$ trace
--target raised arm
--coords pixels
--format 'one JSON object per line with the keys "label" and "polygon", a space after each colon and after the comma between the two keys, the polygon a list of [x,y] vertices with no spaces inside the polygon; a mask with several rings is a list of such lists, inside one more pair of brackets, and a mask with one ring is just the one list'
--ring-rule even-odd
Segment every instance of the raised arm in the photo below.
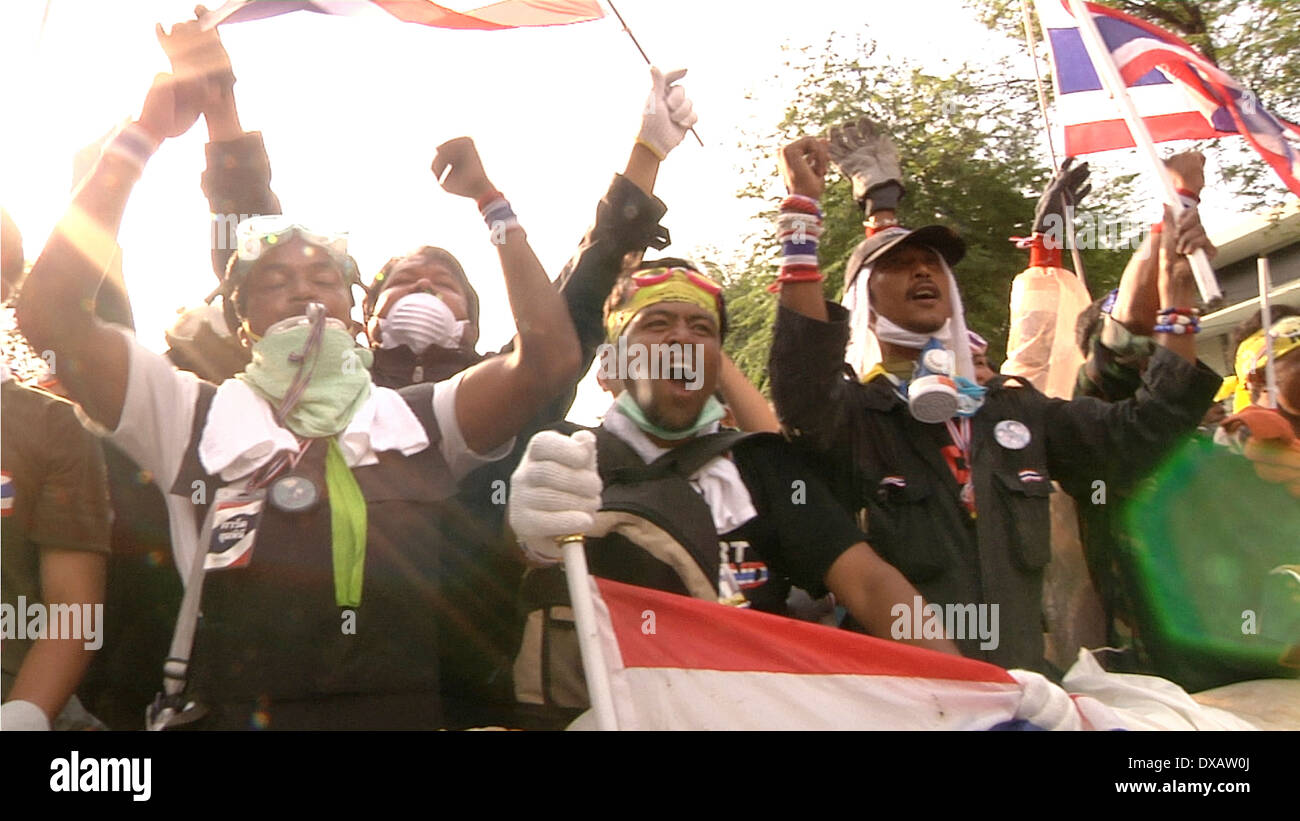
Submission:
{"label": "raised arm", "polygon": [[116,238],[127,199],[146,162],[163,140],[184,133],[196,120],[199,113],[188,88],[169,75],[158,75],[146,97],[140,118],[110,140],[97,164],[74,194],[73,201],[52,234],[26,281],[18,306],[18,320],[26,337],[35,349],[55,352],[59,379],[93,419],[111,430],[117,427],[126,393],[128,352],[121,336],[94,316],[95,295],[106,270],[119,254]]}
{"label": "raised arm", "polygon": [[721,358],[721,370],[718,387],[731,411],[740,430],[748,432],[780,432],[780,423],[771,406],[759,390],[724,352]]}
{"label": "raised arm", "polygon": [[[1101,315],[1099,327],[1087,342],[1087,359],[1080,369],[1077,393],[1114,402],[1132,396],[1141,381],[1141,368],[1155,344],[1151,338],[1161,304],[1159,286],[1159,255],[1161,231],[1154,231],[1145,237],[1141,246],[1130,259],[1124,271],[1110,313]],[[1170,157],[1165,163],[1181,196],[1190,207],[1178,221],[1178,245],[1185,254],[1202,247],[1212,258],[1217,251],[1207,236],[1195,207],[1204,185],[1204,156],[1193,150]],[[1187,307],[1199,301],[1199,294],[1191,293]]]}
{"label": "raised arm", "polygon": [[[1047,410],[1049,468],[1075,496],[1080,487],[1109,474],[1128,480],[1151,470],[1180,438],[1192,432],[1208,409],[1222,379],[1202,363],[1196,362],[1194,333],[1172,333],[1173,324],[1154,326],[1156,347],[1135,395],[1120,402],[1107,403],[1087,397],[1068,402],[1056,401]],[[1160,309],[1188,307],[1196,300],[1197,289],[1187,257],[1181,253],[1187,240],[1167,212],[1160,240],[1157,288]]]}
{"label": "raised arm", "polygon": [[850,388],[844,374],[844,355],[849,337],[847,313],[841,306],[827,303],[822,294],[822,278],[817,265],[817,239],[822,224],[817,203],[823,191],[829,156],[825,141],[812,137],[803,137],[783,148],[780,157],[781,170],[790,196],[783,202],[778,227],[785,257],[777,283],[780,295],[769,362],[773,402],[784,431],[794,438],[801,439],[817,450],[828,450],[843,433]]}
{"label": "raised arm", "polygon": [[662,250],[669,242],[668,232],[658,224],[668,209],[653,194],[660,164],[681,141],[698,118],[682,87],[676,84],[686,73],[684,69],[665,74],[651,67],[652,89],[644,107],[640,130],[631,150],[624,173],[616,177],[597,207],[595,221],[582,240],[577,251],[561,272],[557,282],[574,323],[582,350],[583,371],[589,365],[605,336],[602,315],[603,304],[624,267],[624,259],[630,254],[643,254],[647,246]]}
{"label": "raised arm", "polygon": [[483,212],[500,257],[510,304],[518,330],[512,352],[491,358],[467,370],[456,397],[457,419],[467,445],[478,453],[488,453],[515,435],[548,401],[567,388],[577,376],[580,356],[576,333],[561,296],[552,286],[506,201],[487,178],[472,140],[463,136],[439,146],[432,168],[445,191],[476,200]]}
{"label": "raised arm", "polygon": [[[244,132],[239,118],[234,91],[235,77],[230,59],[215,28],[203,30],[197,19],[176,24],[169,33],[158,27],[157,36],[171,63],[173,76],[192,84],[207,127],[209,141],[206,147],[207,165],[201,180],[212,218],[212,265],[218,280],[223,277],[228,259],[234,251],[233,236],[235,227],[243,217],[282,213],[279,200],[270,188],[271,168],[260,132]],[[195,9],[197,18],[207,14],[207,10],[201,6]]]}

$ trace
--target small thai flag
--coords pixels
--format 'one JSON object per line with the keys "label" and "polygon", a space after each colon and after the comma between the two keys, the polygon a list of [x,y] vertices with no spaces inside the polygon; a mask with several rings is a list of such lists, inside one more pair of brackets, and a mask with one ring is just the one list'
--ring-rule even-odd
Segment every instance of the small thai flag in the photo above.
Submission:
{"label": "small thai flag", "polygon": [[1019,471],[1019,477],[1022,483],[1029,482],[1040,482],[1044,481],[1044,477],[1039,471],[1029,469]]}

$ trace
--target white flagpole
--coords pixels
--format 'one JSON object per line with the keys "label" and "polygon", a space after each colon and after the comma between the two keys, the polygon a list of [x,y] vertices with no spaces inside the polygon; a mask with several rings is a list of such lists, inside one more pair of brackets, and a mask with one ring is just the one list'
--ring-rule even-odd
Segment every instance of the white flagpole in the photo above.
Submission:
{"label": "white flagpole", "polygon": [[[1047,105],[1033,32],[1031,15],[1029,8],[1029,0],[1021,0],[1022,20],[1027,46],[1035,71],[1035,86],[1053,170],[1059,171],[1047,110]],[[1066,238],[1074,266],[1074,272],[1087,291],[1086,275],[1075,237],[1073,214],[1073,210],[1069,210],[1065,215]]]}
{"label": "white flagpole", "polygon": [[589,575],[585,557],[583,535],[574,535],[556,539],[562,546],[566,577],[590,703],[600,730],[618,730],[607,666],[604,659],[590,586]]}
{"label": "white flagpole", "polygon": [[1264,352],[1266,357],[1265,370],[1266,386],[1269,399],[1268,407],[1277,409],[1277,388],[1273,357],[1273,338],[1270,332],[1272,323],[1270,301],[1271,281],[1269,259],[1263,255],[1257,259],[1260,300],[1261,326],[1263,330],[1265,343]]}
{"label": "white flagpole", "polygon": [[[1160,185],[1165,203],[1170,206],[1177,219],[1185,209],[1162,162],[1146,127],[1131,99],[1092,16],[1088,11],[1083,0],[1069,0],[1070,7],[1077,23],[1084,45],[1103,84],[1119,107],[1137,147]],[[1208,306],[1222,297],[1208,256],[1199,249],[1189,258],[1202,299]]]}

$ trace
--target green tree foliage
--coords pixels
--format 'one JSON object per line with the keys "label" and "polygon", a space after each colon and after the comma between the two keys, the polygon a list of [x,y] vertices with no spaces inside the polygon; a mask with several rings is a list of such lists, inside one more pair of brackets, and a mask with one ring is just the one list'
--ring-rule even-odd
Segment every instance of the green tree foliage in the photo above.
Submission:
{"label": "green tree foliage", "polygon": [[[994,357],[1000,361],[1005,349],[1011,280],[1027,266],[1027,254],[1008,239],[1029,234],[1036,196],[1051,175],[1047,160],[1038,147],[1041,126],[1032,82],[1015,79],[1008,67],[961,68],[951,77],[933,76],[906,62],[873,60],[874,44],[831,37],[822,50],[800,49],[786,62],[791,76],[799,78],[793,101],[775,129],[747,138],[751,158],[741,195],[758,199],[765,205],[760,217],[770,226],[783,190],[778,175],[776,155],[782,145],[803,134],[824,135],[831,126],[866,114],[892,135],[900,151],[907,194],[897,214],[904,225],[946,224],[956,230],[967,243],[967,255],[955,270],[965,304],[968,324],[990,340]],[[730,327],[726,351],[763,391],[767,385],[767,360],[776,299],[766,288],[775,279],[778,249],[771,229],[750,237],[744,257],[724,272]],[[862,213],[852,199],[850,182],[832,171],[822,203],[825,218],[819,253],[828,299],[840,299],[847,259],[862,236]],[[1091,290],[1113,287],[1129,255],[1101,250],[1084,253]],[[1107,185],[1112,211],[1124,214],[1125,180]],[[1100,205],[1103,195],[1099,191],[1089,201]]]}
{"label": "green tree foliage", "polygon": [[[1300,120],[1300,4],[1294,0],[1096,0],[1102,5],[1112,7],[1161,27],[1182,37],[1255,94],[1260,104],[1273,113],[1294,121]],[[1279,204],[1287,191],[1271,168],[1240,138],[1226,138],[1203,146],[1227,186],[1240,197],[1244,209],[1252,210]],[[1033,0],[965,0],[983,23],[1024,44],[1022,4]],[[1035,39],[1041,42],[1042,32],[1035,15],[1032,27]]]}

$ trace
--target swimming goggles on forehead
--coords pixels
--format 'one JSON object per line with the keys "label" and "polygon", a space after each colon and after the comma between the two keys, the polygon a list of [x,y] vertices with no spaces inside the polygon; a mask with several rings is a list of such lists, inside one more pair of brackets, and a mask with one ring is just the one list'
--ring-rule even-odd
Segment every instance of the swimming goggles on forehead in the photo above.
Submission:
{"label": "swimming goggles on forehead", "polygon": [[723,290],[722,286],[712,279],[691,269],[682,267],[661,267],[659,268],[645,269],[632,274],[631,279],[639,289],[664,283],[672,279],[677,275],[684,277],[692,284],[714,297],[719,296]]}
{"label": "swimming goggles on forehead", "polygon": [[237,246],[236,251],[238,259],[245,262],[254,262],[271,250],[289,241],[296,235],[308,243],[323,248],[340,259],[348,257],[348,233],[340,231],[318,231],[279,215],[268,215],[249,218],[239,223],[235,233]]}

